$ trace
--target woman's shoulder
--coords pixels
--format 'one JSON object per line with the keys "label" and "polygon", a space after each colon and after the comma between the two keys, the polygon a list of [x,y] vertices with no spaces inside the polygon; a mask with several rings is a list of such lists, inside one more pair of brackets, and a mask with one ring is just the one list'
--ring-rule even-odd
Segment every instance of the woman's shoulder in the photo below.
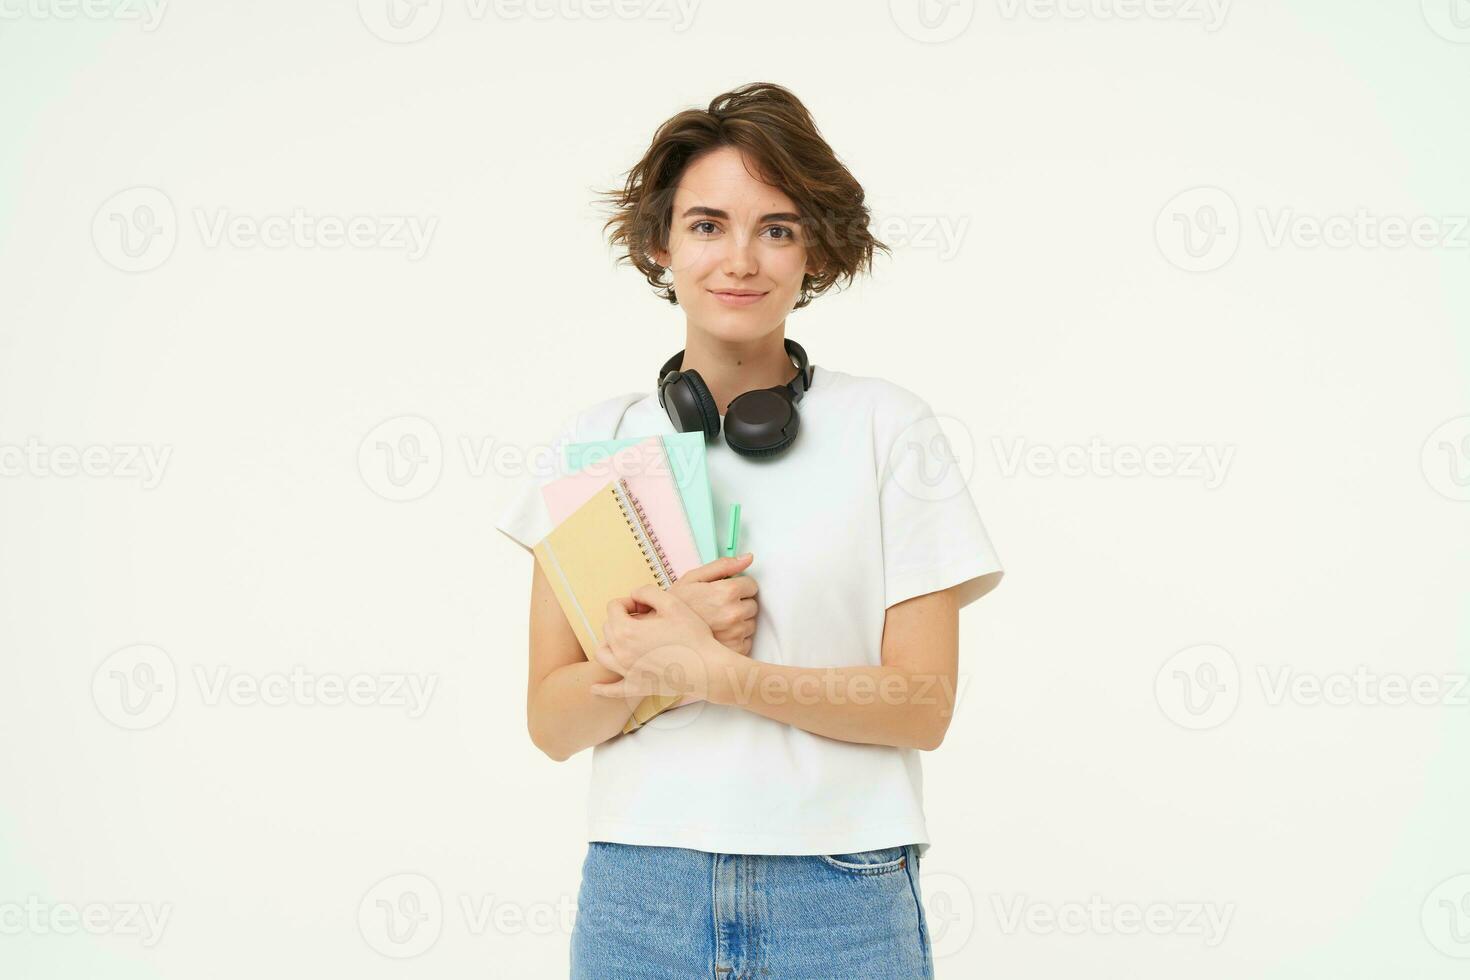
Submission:
{"label": "woman's shoulder", "polygon": [[611,438],[623,416],[631,407],[649,397],[649,393],[629,391],[608,397],[578,410],[563,420],[561,427],[562,434],[574,441],[586,441]]}
{"label": "woman's shoulder", "polygon": [[890,379],[878,376],[860,375],[829,369],[828,374],[835,393],[840,393],[844,398],[861,402],[870,408],[874,416],[880,418],[912,418],[930,412],[926,399],[911,388]]}

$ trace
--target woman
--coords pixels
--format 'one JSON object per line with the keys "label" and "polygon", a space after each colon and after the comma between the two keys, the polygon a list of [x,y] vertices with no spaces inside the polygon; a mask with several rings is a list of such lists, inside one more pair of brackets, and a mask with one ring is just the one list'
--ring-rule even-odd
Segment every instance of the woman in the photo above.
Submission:
{"label": "woman", "polygon": [[[666,121],[613,200],[612,240],[686,318],[684,348],[659,371],[657,390],[607,399],[566,421],[555,444],[703,430],[717,519],[739,501],[744,556],[720,559],[680,578],[667,592],[648,587],[609,605],[604,644],[588,662],[538,566],[533,563],[528,723],[534,742],[557,761],[594,745],[588,839],[570,955],[575,978],[933,977],[932,954],[917,872],[928,842],[918,753],[940,745],[954,704],[959,609],[994,586],[1003,572],[937,422],[925,400],[893,382],[814,366],[786,335],[786,315],[871,264],[874,248],[863,190],[827,146],[801,101],[780,85],[752,83]],[[523,487],[497,526],[527,548],[550,530],[535,479]],[[689,701],[622,735],[633,708],[649,693],[683,694]]]}

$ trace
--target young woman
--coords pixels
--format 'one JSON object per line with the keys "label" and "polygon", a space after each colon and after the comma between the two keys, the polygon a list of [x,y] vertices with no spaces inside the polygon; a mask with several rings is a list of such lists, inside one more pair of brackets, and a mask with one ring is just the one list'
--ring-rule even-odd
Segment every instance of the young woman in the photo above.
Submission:
{"label": "young woman", "polygon": [[[934,975],[918,871],[930,839],[924,822],[919,752],[941,744],[954,705],[959,609],[996,585],[1003,572],[938,423],[925,400],[893,382],[815,366],[786,334],[787,315],[871,264],[874,248],[863,190],[826,144],[802,102],[780,85],[746,85],[665,121],[613,200],[612,240],[685,319],[684,349],[662,365],[655,390],[606,399],[565,421],[554,444],[703,430],[717,524],[740,502],[742,557],[720,559],[680,578],[667,592],[648,586],[609,606],[604,645],[587,661],[538,566],[532,566],[528,726],[534,742],[556,761],[594,745],[588,835],[570,957],[573,978],[922,978]],[[528,549],[551,529],[537,490],[544,477],[522,487],[497,526]],[[634,707],[649,693],[682,693],[689,701],[622,735]]]}

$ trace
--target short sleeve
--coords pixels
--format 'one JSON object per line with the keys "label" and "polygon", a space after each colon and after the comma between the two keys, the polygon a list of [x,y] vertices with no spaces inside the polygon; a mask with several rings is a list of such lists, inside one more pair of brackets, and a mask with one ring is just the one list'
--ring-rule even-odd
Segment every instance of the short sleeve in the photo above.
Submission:
{"label": "short sleeve", "polygon": [[884,563],[885,609],[913,597],[959,585],[957,604],[961,608],[990,591],[1005,573],[973,500],[963,469],[941,424],[927,404],[916,396],[908,401],[908,409],[890,424],[891,438],[880,432],[883,472],[879,496]]}
{"label": "short sleeve", "polygon": [[497,530],[528,551],[551,531],[553,526],[540,491],[541,486],[562,474],[562,450],[565,445],[578,439],[578,416],[574,415],[562,421],[550,440],[542,440],[529,447],[523,455],[520,475],[513,478],[510,493],[502,506],[495,525]]}

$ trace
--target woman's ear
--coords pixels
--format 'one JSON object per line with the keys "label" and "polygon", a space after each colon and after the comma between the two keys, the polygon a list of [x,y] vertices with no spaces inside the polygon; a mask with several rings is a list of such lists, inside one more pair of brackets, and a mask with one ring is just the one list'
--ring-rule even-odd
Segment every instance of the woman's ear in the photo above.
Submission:
{"label": "woman's ear", "polygon": [[670,253],[665,249],[656,247],[649,252],[651,259],[660,266],[666,269],[670,267]]}

